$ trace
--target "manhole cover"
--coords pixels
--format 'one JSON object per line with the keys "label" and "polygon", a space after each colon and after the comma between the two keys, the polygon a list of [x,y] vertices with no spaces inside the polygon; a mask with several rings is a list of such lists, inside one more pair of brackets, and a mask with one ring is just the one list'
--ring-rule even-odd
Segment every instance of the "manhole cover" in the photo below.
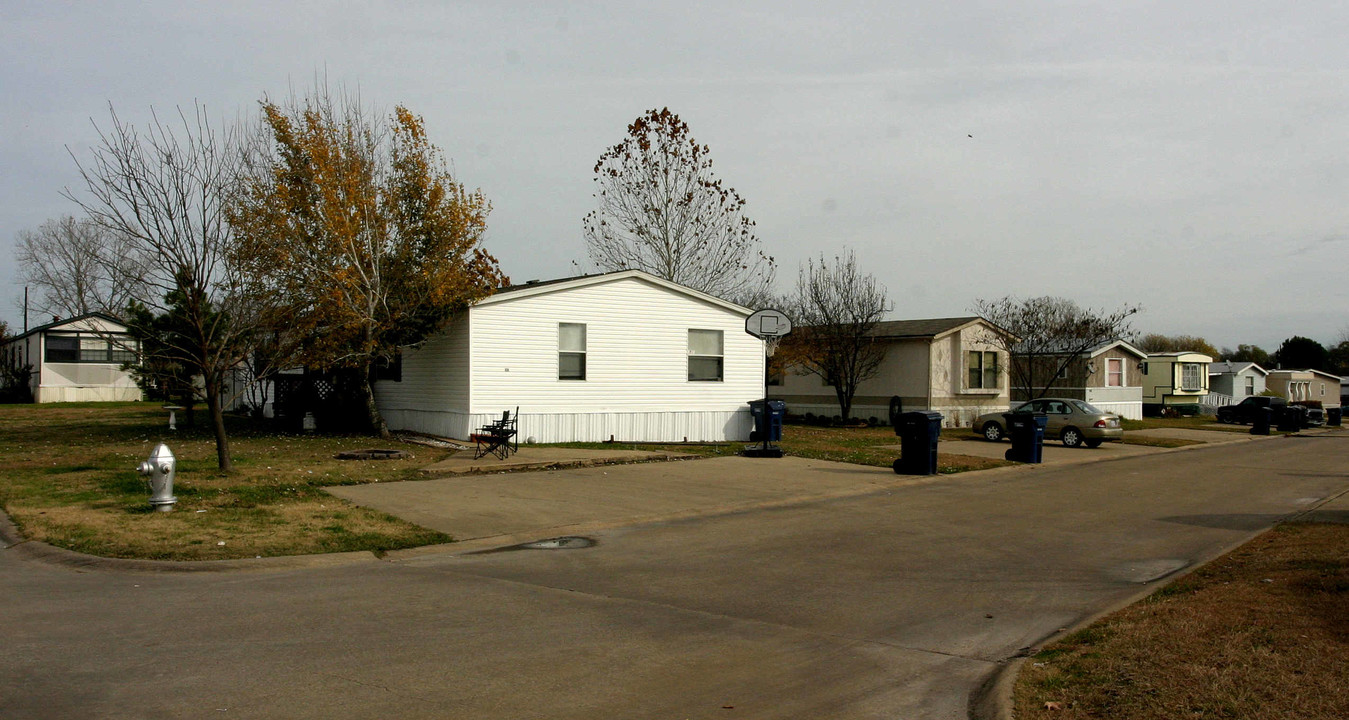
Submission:
{"label": "manhole cover", "polygon": [[596,543],[593,539],[579,536],[564,536],[566,537],[551,538],[522,544],[516,547],[523,549],[551,550],[556,549],[579,549],[593,547]]}
{"label": "manhole cover", "polygon": [[339,460],[381,460],[404,459],[412,456],[406,451],[390,449],[361,449],[363,450],[347,451],[338,453],[334,457]]}

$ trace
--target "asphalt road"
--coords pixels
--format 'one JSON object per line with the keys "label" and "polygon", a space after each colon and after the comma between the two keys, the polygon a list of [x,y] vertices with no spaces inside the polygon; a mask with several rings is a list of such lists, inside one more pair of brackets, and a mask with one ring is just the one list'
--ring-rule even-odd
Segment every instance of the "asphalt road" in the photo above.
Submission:
{"label": "asphalt road", "polygon": [[[30,718],[964,718],[972,691],[1020,650],[1145,591],[1168,573],[1214,556],[1277,521],[1349,489],[1349,436],[1277,439],[1083,465],[972,473],[863,494],[602,530],[589,549],[413,553],[337,566],[229,573],[149,573],[74,569],[28,560],[19,547],[0,552],[0,718]],[[716,460],[674,463],[693,472],[716,473]]]}

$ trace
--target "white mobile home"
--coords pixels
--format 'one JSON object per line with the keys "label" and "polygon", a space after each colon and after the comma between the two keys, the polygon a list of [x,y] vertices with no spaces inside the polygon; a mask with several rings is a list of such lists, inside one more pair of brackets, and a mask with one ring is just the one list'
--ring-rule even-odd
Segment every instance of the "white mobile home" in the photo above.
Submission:
{"label": "white mobile home", "polygon": [[765,368],[764,344],[744,331],[748,309],[639,271],[631,270],[509,287],[475,304],[448,323],[446,330],[415,349],[405,348],[397,380],[379,380],[375,386],[377,404],[391,428],[464,439],[487,422],[519,407],[519,438],[539,442],[606,441],[723,441],[748,439],[752,425],[747,402],[762,397]]}
{"label": "white mobile home", "polygon": [[31,372],[29,385],[32,401],[40,403],[106,401],[139,401],[143,396],[130,372],[122,369],[123,364],[137,361],[139,343],[127,333],[127,327],[112,316],[96,312],[65,320],[57,319],[50,323],[24,332],[0,346],[0,360],[15,369],[28,368]]}

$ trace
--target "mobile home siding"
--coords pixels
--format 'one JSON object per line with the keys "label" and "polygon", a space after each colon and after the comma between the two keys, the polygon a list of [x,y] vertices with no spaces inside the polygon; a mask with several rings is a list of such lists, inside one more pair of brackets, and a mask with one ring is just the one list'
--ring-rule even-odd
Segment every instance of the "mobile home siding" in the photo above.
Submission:
{"label": "mobile home siding", "polygon": [[[765,358],[762,342],[744,332],[745,314],[636,278],[631,277],[476,306],[471,310],[470,386],[471,424],[478,425],[506,410],[520,409],[520,437],[542,442],[618,440],[622,441],[747,440],[751,426],[747,402],[762,397]],[[719,381],[688,381],[688,333],[690,329],[721,330],[723,342],[723,379]],[[559,380],[559,323],[578,323],[586,325],[585,380]]]}
{"label": "mobile home siding", "polygon": [[[744,332],[746,312],[631,273],[522,288],[496,295],[470,308],[445,334],[404,353],[401,382],[383,381],[376,384],[376,397],[391,427],[465,439],[481,425],[519,407],[519,437],[522,442],[619,441],[708,441],[747,440],[752,426],[747,402],[762,397],[765,359],[762,342]],[[722,381],[688,381],[688,330],[721,330],[723,343]],[[585,379],[559,379],[559,323],[585,324]]]}
{"label": "mobile home siding", "polygon": [[467,438],[470,432],[469,377],[469,313],[462,313],[452,320],[443,331],[416,349],[405,349],[402,358],[401,381],[380,380],[375,384],[375,392],[379,409],[392,429],[411,429],[446,437]]}

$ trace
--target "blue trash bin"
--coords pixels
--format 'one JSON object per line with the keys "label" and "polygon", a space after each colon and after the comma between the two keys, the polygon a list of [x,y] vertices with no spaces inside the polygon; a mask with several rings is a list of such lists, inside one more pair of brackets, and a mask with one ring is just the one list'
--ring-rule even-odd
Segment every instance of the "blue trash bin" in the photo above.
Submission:
{"label": "blue trash bin", "polygon": [[754,425],[751,441],[760,442],[781,442],[783,423],[786,411],[786,403],[781,400],[755,400],[749,402]]}
{"label": "blue trash bin", "polygon": [[1003,413],[1012,447],[1005,454],[1006,459],[1019,462],[1035,464],[1042,464],[1042,452],[1044,435],[1048,417],[1043,413]]}
{"label": "blue trash bin", "polygon": [[894,430],[901,439],[901,457],[895,461],[892,467],[897,474],[922,475],[934,475],[937,471],[938,444],[943,417],[941,413],[930,411],[913,411],[898,414]]}

